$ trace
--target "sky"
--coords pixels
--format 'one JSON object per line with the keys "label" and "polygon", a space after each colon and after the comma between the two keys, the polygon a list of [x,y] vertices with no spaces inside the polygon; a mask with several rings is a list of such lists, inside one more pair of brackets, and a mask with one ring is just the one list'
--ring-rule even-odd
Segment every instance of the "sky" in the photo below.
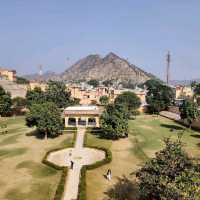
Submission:
{"label": "sky", "polygon": [[0,0],[0,65],[12,69],[16,69],[19,75],[24,74],[29,74],[38,72],[38,66],[43,65],[43,71],[49,71],[62,72],[78,60],[90,54],[99,54],[103,56],[110,52],[113,52],[139,67],[158,76],[159,78],[164,79],[166,75],[166,57],[167,51],[171,51],[171,79],[185,79],[200,78],[200,11],[200,0],[33,0]]}

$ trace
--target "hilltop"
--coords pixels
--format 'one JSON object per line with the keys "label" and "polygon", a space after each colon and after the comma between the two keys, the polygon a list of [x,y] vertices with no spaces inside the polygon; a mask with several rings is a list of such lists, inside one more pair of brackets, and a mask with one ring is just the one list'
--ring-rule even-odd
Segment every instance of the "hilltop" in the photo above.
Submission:
{"label": "hilltop", "polygon": [[[43,80],[50,80],[48,79],[67,81],[87,80],[96,79],[101,81],[110,80],[114,80],[120,82],[126,82],[130,81],[134,83],[142,83],[149,79],[154,78],[155,76],[151,74],[146,72],[140,68],[132,64],[131,64],[126,60],[122,58],[111,52],[104,57],[101,57],[101,56],[97,54],[93,55],[89,55],[86,57],[81,59],[74,64],[70,67],[64,72],[60,74],[50,73],[49,72],[48,77],[45,73],[42,77]],[[30,80],[34,77],[35,79],[35,76],[28,75],[24,76]]]}

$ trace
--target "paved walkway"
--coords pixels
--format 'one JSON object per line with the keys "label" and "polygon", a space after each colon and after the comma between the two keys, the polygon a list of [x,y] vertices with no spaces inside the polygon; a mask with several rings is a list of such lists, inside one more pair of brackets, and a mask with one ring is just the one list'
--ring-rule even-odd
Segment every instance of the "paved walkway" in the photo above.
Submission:
{"label": "paved walkway", "polygon": [[177,121],[181,120],[181,118],[179,114],[174,113],[167,111],[162,111],[161,110],[160,115],[168,118],[173,120]]}
{"label": "paved walkway", "polygon": [[[80,162],[75,162],[77,161],[73,160],[74,162],[74,168],[69,170],[68,173],[66,182],[65,187],[63,200],[75,200],[77,199],[78,191],[79,179],[80,175],[80,171],[82,166]],[[77,137],[74,150],[73,149],[73,154],[75,154],[83,148],[83,144],[84,140],[85,129],[78,129],[77,133]]]}
{"label": "paved walkway", "polygon": [[76,200],[78,195],[78,188],[79,184],[80,172],[82,166],[85,165],[91,164],[104,159],[105,157],[105,152],[96,149],[83,147],[84,138],[85,132],[85,128],[79,128],[77,132],[77,136],[74,148],[68,148],[54,152],[50,153],[47,159],[49,161],[59,166],[65,166],[70,167],[70,162],[73,161],[74,165],[73,169],[68,169],[68,174],[66,178],[66,182],[63,196],[62,200]]}

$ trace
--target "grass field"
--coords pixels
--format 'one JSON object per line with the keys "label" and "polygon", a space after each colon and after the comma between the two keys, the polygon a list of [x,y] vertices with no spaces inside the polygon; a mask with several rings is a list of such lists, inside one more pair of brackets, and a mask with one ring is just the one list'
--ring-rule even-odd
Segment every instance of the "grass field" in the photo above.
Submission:
{"label": "grass field", "polygon": [[[8,126],[8,133],[5,135],[0,134],[0,165],[1,169],[0,178],[0,199],[5,200],[22,200],[26,199],[31,200],[50,200],[55,192],[61,173],[41,163],[43,157],[47,151],[54,148],[67,146],[72,140],[73,134],[65,134],[53,139],[44,140],[26,134],[33,130],[26,127],[23,117],[14,117],[12,118],[0,118],[0,123],[6,123]],[[134,179],[134,172],[148,159],[154,156],[154,153],[163,147],[163,139],[166,137],[176,138],[183,133],[182,138],[185,150],[192,156],[200,157],[200,132],[189,131],[180,125],[172,121],[162,117],[155,117],[148,115],[142,115],[137,117],[137,119],[129,121],[129,137],[125,139],[121,139],[117,141],[106,140],[98,138],[98,136],[90,134],[87,135],[87,143],[108,148],[112,151],[113,161],[109,164],[87,172],[86,176],[87,180],[87,200],[98,200],[107,199],[106,191],[116,183],[119,177],[126,176],[130,179]],[[113,178],[110,182],[106,180],[104,176],[109,168],[111,169]],[[169,131],[173,128],[174,131]]]}
{"label": "grass field", "polygon": [[56,138],[47,140],[39,139],[34,136],[27,136],[26,134],[33,130],[26,127],[25,122],[23,117],[13,117],[11,118],[0,118],[0,124],[7,124],[8,128],[8,133],[5,135],[0,134],[0,166],[1,170],[0,177],[0,199],[5,200],[46,200],[50,200],[54,194],[59,180],[60,178],[61,172],[47,166],[41,163],[42,159],[47,151],[54,148],[67,146],[72,140],[73,134],[68,134],[62,135]]}
{"label": "grass field", "polygon": [[[116,141],[103,140],[94,135],[88,134],[88,144],[98,144],[98,146],[108,147],[112,151],[113,157],[113,161],[109,164],[91,171],[87,171],[87,196],[88,200],[97,200],[108,199],[107,195],[105,194],[107,190],[115,184],[119,177],[126,176],[130,179],[134,179],[134,173],[146,160],[155,155],[155,152],[160,150],[163,146],[163,138],[169,137],[173,139],[177,139],[178,135],[182,135],[182,140],[184,144],[184,147],[190,156],[200,157],[200,133],[193,131],[189,131],[182,126],[168,119],[159,116],[155,117],[148,115],[142,115],[138,116],[136,120],[129,120],[129,130],[130,128],[129,138]],[[112,170],[113,179],[109,182],[103,176],[109,168]],[[173,129],[173,132],[170,130]]]}

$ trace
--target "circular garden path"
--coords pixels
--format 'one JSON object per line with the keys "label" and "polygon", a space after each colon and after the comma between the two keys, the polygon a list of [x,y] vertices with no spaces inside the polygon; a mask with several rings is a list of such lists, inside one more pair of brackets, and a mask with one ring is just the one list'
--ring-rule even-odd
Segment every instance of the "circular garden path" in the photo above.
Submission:
{"label": "circular garden path", "polygon": [[69,169],[68,174],[66,178],[65,187],[63,198],[63,200],[73,200],[77,199],[78,193],[78,189],[80,177],[80,172],[83,165],[87,165],[92,164],[105,158],[105,152],[96,149],[88,148],[83,147],[84,138],[85,132],[85,128],[79,128],[77,132],[77,136],[74,148],[68,148],[50,153],[48,157],[47,156],[47,160],[59,166],[65,166],[70,167],[72,161],[74,162],[74,166],[73,169]]}

